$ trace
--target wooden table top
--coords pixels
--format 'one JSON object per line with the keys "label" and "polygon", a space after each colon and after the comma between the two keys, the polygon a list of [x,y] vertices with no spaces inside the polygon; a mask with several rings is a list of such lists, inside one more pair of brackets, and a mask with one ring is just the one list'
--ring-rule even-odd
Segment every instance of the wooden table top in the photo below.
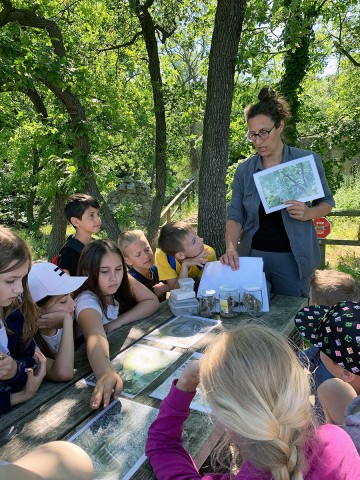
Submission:
{"label": "wooden table top", "polygon": [[[75,353],[75,373],[72,381],[61,383],[45,381],[32,399],[15,407],[8,413],[1,415],[0,430],[0,460],[14,461],[37,446],[50,441],[67,439],[80,426],[98,413],[91,410],[89,406],[92,389],[81,380],[92,372],[83,346]],[[170,367],[153,381],[149,386],[131,400],[152,407],[159,408],[160,400],[150,397],[149,394],[186,360],[195,351],[202,351],[212,337],[218,333],[219,329],[214,330],[188,349],[151,342],[143,337],[173,317],[167,302],[163,302],[158,312],[145,319],[111,332],[108,338],[111,359],[132,345],[139,343],[167,350],[175,350],[183,354]],[[191,410],[190,419],[184,427],[184,445],[195,460],[197,466],[201,466],[213,449],[221,435],[220,430],[215,430],[206,414]],[[289,336],[294,326],[293,318],[297,311],[305,305],[307,300],[303,298],[277,295],[270,300],[270,312],[262,314],[259,320],[264,323]],[[155,478],[147,461],[138,470],[131,479],[150,479]],[[222,320],[222,327],[227,329],[251,320],[243,313],[236,318]]]}

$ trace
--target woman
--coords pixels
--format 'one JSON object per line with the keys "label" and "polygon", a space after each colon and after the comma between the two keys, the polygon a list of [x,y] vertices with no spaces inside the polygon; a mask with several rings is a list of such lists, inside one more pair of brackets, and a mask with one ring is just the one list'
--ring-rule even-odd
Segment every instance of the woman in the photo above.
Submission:
{"label": "woman", "polygon": [[[236,171],[232,185],[232,199],[228,209],[226,228],[226,253],[219,259],[222,263],[230,266],[234,269],[239,269],[239,254],[243,256],[262,257],[264,261],[264,270],[274,293],[279,294],[308,297],[310,277],[320,260],[318,244],[312,219],[326,215],[331,211],[335,203],[326,180],[321,160],[316,153],[285,145],[280,137],[291,114],[286,100],[267,87],[263,87],[258,96],[259,102],[246,108],[244,112],[248,126],[247,138],[254,144],[257,154],[240,164]],[[310,202],[303,202],[291,199],[284,202],[289,207],[266,215],[253,179],[253,173],[312,154],[315,160],[324,192],[324,197]]]}

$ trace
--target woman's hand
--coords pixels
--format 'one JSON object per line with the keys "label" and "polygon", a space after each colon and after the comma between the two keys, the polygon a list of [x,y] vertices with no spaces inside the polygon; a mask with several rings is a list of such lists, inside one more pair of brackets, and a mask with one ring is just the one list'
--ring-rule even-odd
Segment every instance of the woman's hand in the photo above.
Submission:
{"label": "woman's hand", "polygon": [[113,399],[117,399],[121,392],[123,387],[123,383],[121,379],[117,373],[113,369],[109,369],[107,372],[98,379],[90,401],[90,405],[92,409],[96,409],[100,407],[102,402],[105,408],[109,405],[110,399],[113,391]]}
{"label": "woman's hand", "polygon": [[288,200],[284,202],[285,205],[289,205],[286,209],[290,217],[297,220],[304,221],[311,220],[312,218],[310,211],[310,209],[307,205],[306,203],[295,200]]}
{"label": "woman's hand", "polygon": [[226,251],[219,259],[221,263],[229,266],[234,270],[238,270],[239,268],[239,256],[237,251],[235,250],[226,250]]}
{"label": "woman's hand", "polygon": [[3,352],[0,352],[0,380],[7,380],[11,379],[16,376],[17,370],[17,362],[10,356]]}
{"label": "woman's hand", "polygon": [[199,360],[193,360],[186,365],[175,387],[186,392],[194,392],[199,384]]}

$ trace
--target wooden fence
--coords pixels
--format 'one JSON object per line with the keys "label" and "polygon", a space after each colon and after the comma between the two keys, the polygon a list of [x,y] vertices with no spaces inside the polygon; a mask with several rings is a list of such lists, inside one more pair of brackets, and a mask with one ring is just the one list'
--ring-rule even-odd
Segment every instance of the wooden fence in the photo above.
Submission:
{"label": "wooden fence", "polygon": [[[360,246],[360,226],[359,224],[358,236],[358,240],[352,240],[330,239],[318,239],[320,249],[321,259],[319,267],[321,269],[325,268],[326,262],[326,245],[337,245],[356,246]],[[356,217],[360,216],[360,210],[345,210],[343,211],[334,211],[329,213],[326,217],[335,216]]]}
{"label": "wooden fence", "polygon": [[[160,218],[160,224],[161,226],[165,224],[170,222],[172,218],[178,210],[181,210],[182,206],[186,201],[190,204],[191,197],[194,201],[196,196],[195,187],[195,178],[192,178],[185,186],[171,201],[166,207],[162,210]],[[163,217],[165,217],[165,221],[163,223]]]}

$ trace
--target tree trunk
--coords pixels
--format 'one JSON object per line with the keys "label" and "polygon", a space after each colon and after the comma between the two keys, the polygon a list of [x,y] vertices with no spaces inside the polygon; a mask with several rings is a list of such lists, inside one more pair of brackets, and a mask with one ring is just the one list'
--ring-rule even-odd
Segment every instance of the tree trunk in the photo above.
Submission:
{"label": "tree trunk", "polygon": [[236,59],[246,4],[246,0],[218,0],[217,6],[209,60],[206,106],[204,118],[204,126],[202,156],[199,178],[199,204],[198,217],[199,225],[198,229],[199,235],[203,237],[205,242],[215,248],[217,255],[223,254],[224,248],[224,232],[226,216],[226,188],[225,181],[228,159],[228,142],[231,110],[234,85],[234,78]]}
{"label": "tree trunk", "polygon": [[66,217],[64,213],[64,206],[67,196],[63,194],[57,194],[55,197],[52,212],[52,229],[49,237],[48,252],[48,261],[51,261],[57,255],[64,244],[65,234],[66,236],[67,221]]}
{"label": "tree trunk", "polygon": [[160,224],[160,216],[165,197],[166,185],[166,169],[167,141],[165,110],[165,106],[159,56],[158,48],[154,23],[148,9],[152,2],[147,2],[147,6],[143,6],[137,1],[135,11],[140,23],[148,55],[149,63],[149,71],[153,93],[154,107],[154,112],[156,124],[155,163],[155,193],[148,221],[147,233],[150,244],[153,244],[155,238]]}
{"label": "tree trunk", "polygon": [[[313,6],[304,7],[299,4],[294,14],[289,17],[284,29],[283,36],[285,46],[287,50],[284,56],[284,73],[278,85],[278,91],[284,95],[288,101],[291,109],[292,117],[288,123],[284,132],[284,140],[291,145],[298,145],[298,137],[297,126],[299,118],[300,101],[298,96],[301,92],[301,85],[306,75],[310,62],[310,45],[314,38],[313,26],[319,13]],[[294,35],[299,24],[308,25],[304,34],[296,38],[296,45],[293,47],[294,39]],[[287,9],[291,9],[292,0],[285,0],[284,5]]]}

